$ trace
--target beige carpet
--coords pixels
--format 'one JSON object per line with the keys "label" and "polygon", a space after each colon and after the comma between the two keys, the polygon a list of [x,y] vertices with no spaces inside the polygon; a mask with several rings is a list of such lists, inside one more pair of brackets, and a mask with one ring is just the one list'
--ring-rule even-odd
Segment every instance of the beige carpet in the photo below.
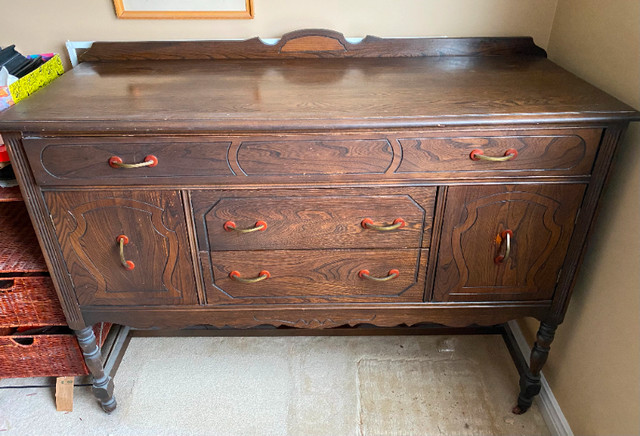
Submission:
{"label": "beige carpet", "polygon": [[[87,387],[75,387],[74,412],[56,413],[52,388],[0,389],[0,435],[223,435],[326,435],[330,436],[365,435],[544,435],[549,433],[536,405],[524,415],[516,416],[509,412],[517,395],[517,372],[500,336],[479,336],[273,337],[132,338],[115,379],[118,408],[111,416],[102,413]],[[2,380],[0,388],[24,383],[29,380]]]}

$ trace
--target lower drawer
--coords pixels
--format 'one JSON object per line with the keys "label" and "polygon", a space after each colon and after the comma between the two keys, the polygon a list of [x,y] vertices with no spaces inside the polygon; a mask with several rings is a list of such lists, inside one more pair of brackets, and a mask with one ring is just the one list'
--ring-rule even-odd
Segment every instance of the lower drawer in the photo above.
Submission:
{"label": "lower drawer", "polygon": [[423,302],[425,270],[428,250],[410,249],[395,250],[296,250],[200,252],[206,286],[208,304],[252,304],[352,302]]}
{"label": "lower drawer", "polygon": [[[22,334],[7,336],[0,336],[0,378],[49,377],[72,376],[85,375],[89,373],[86,366],[75,335],[71,333],[61,333],[57,334],[38,334],[34,335]],[[111,324],[106,324],[101,328],[99,323],[94,329],[96,336],[102,344],[105,340]]]}

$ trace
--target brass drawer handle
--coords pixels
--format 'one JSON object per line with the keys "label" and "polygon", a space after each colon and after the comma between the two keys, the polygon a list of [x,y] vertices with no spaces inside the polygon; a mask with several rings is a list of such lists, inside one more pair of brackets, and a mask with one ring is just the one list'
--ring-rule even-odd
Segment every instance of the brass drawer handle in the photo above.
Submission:
{"label": "brass drawer handle", "polygon": [[123,160],[118,156],[112,156],[108,162],[111,167],[116,168],[123,168],[128,169],[146,167],[154,167],[158,164],[158,160],[156,156],[152,155],[149,155],[145,157],[143,162],[134,164],[129,164],[123,163]]}
{"label": "brass drawer handle", "polygon": [[475,161],[482,160],[496,162],[503,162],[515,159],[518,154],[517,150],[513,149],[509,149],[505,151],[504,156],[501,157],[485,156],[483,150],[479,149],[475,149],[469,155],[470,159]]}
{"label": "brass drawer handle", "polygon": [[239,233],[249,233],[257,231],[264,231],[267,227],[267,222],[260,220],[255,223],[254,227],[249,228],[245,229],[238,229],[233,221],[226,221],[223,226],[226,232],[235,231]]}
{"label": "brass drawer handle", "polygon": [[388,273],[388,275],[384,277],[377,277],[371,276],[369,271],[365,269],[361,270],[360,270],[358,274],[360,278],[375,281],[382,282],[394,279],[398,277],[399,275],[399,270],[395,269],[391,269]]}
{"label": "brass drawer handle", "polygon": [[124,252],[124,245],[127,245],[129,242],[129,238],[125,235],[119,235],[116,239],[116,241],[119,245],[120,260],[123,267],[128,270],[132,270],[135,268],[135,264],[131,261],[125,259]]}
{"label": "brass drawer handle", "polygon": [[407,223],[401,218],[395,219],[391,225],[382,226],[374,225],[372,220],[370,218],[366,218],[361,222],[361,226],[366,229],[371,229],[379,231],[391,231],[400,228],[404,227]]}
{"label": "brass drawer handle", "polygon": [[493,261],[497,264],[503,263],[509,259],[511,250],[511,239],[513,236],[513,231],[508,229],[502,232],[497,236],[496,240],[498,240],[500,244],[500,248],[502,245],[502,241],[505,241],[506,248],[505,250],[505,254],[496,256],[495,260]]}
{"label": "brass drawer handle", "polygon": [[248,279],[241,278],[241,274],[237,271],[234,270],[229,273],[229,277],[233,280],[242,283],[254,283],[270,278],[271,276],[269,272],[265,270],[260,271],[258,277],[254,278]]}

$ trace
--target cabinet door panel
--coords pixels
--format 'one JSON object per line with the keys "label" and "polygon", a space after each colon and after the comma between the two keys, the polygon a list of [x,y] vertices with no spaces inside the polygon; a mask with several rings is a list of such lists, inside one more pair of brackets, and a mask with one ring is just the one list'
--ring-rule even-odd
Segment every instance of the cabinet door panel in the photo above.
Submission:
{"label": "cabinet door panel", "polygon": [[[542,185],[464,186],[450,187],[448,191],[434,289],[434,301],[523,300],[547,300],[553,296],[558,275],[566,254],[578,210],[584,191],[584,185]],[[502,261],[497,257],[507,255],[506,230],[512,231],[509,237],[510,250],[508,257]]]}
{"label": "cabinet door panel", "polygon": [[[46,192],[45,197],[53,219],[58,238],[80,305],[193,304],[197,303],[193,270],[189,257],[185,218],[179,193],[146,191],[122,193],[118,192]],[[125,235],[129,241],[123,248],[124,259],[134,262],[134,269],[128,270],[121,264],[118,235]]]}

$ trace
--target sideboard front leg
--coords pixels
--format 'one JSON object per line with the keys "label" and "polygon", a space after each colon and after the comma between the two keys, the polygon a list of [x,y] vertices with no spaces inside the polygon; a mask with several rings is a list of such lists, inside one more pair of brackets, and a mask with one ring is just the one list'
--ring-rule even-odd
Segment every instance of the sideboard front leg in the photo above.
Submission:
{"label": "sideboard front leg", "polygon": [[554,338],[555,332],[557,328],[557,324],[542,322],[537,333],[537,339],[532,349],[529,368],[520,376],[520,391],[517,404],[513,410],[513,414],[521,414],[526,412],[532,404],[534,397],[541,391],[541,380],[540,373],[547,359],[549,352],[551,343]]}
{"label": "sideboard front leg", "polygon": [[112,378],[104,372],[103,364],[99,348],[97,344],[95,335],[91,326],[78,330],[74,331],[76,335],[87,366],[93,378],[93,385],[92,390],[95,397],[100,401],[102,409],[109,414],[115,409],[117,404],[113,395],[114,385]]}

